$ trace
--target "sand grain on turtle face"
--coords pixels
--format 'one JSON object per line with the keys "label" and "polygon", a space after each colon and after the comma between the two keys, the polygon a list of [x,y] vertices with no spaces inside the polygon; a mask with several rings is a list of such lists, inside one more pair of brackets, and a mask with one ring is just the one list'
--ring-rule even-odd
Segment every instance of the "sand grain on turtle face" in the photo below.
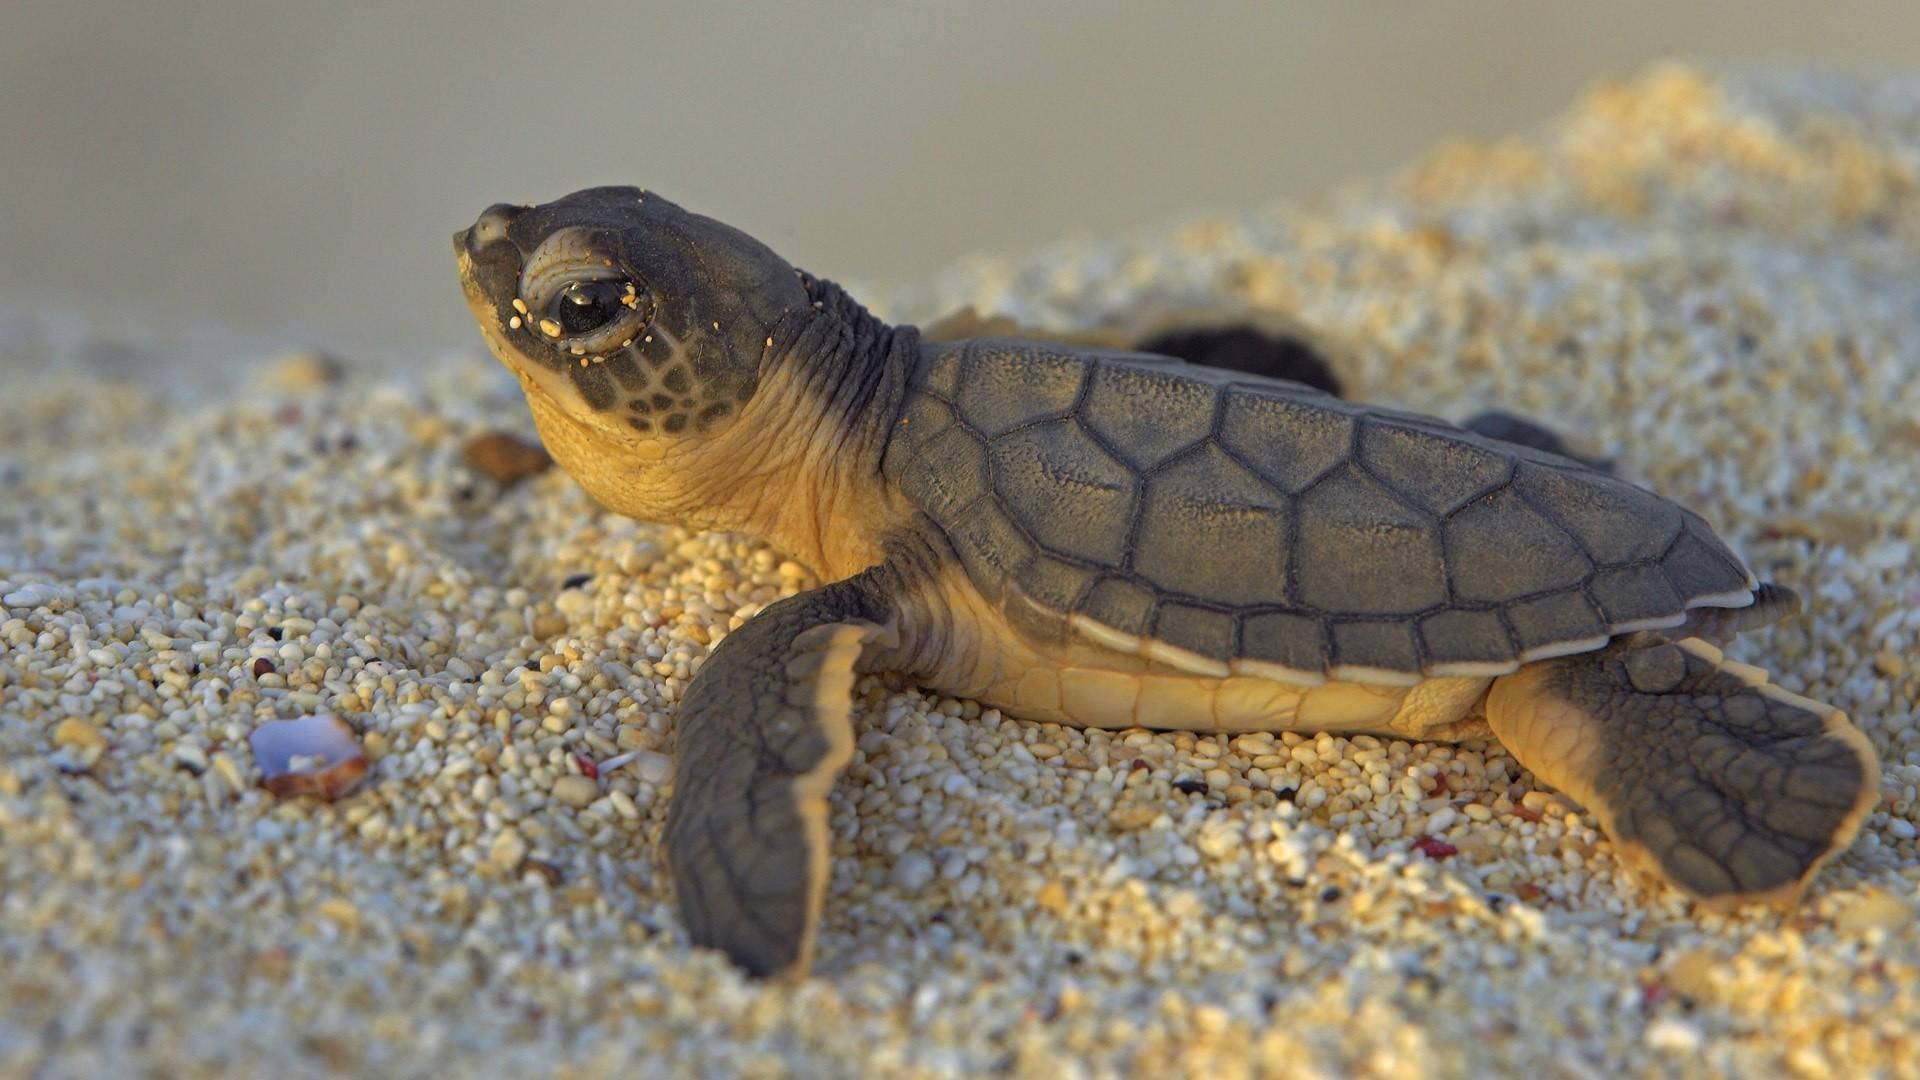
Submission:
{"label": "sand grain on turtle face", "polygon": [[[869,680],[862,686],[854,763],[833,796],[834,878],[817,977],[796,988],[755,984],[682,942],[658,863],[675,701],[713,643],[763,605],[813,583],[805,569],[757,543],[605,517],[557,470],[503,488],[461,461],[468,439],[530,428],[512,383],[481,356],[421,366],[410,381],[273,379],[190,405],[150,387],[103,382],[54,352],[6,357],[0,441],[0,1074],[109,1074],[139,1063],[171,1073],[816,1073],[1083,1073],[1912,1075],[1920,1071],[1920,730],[1920,193],[1920,83],[1728,82],[1673,67],[1594,91],[1538,136],[1438,149],[1390,183],[1353,189],[1319,206],[1205,223],[1131,242],[971,263],[927,288],[895,294],[889,317],[924,320],[964,305],[1059,329],[1222,297],[1280,309],[1342,345],[1340,379],[1354,396],[1460,419],[1490,405],[1539,418],[1715,522],[1761,574],[1801,591],[1812,613],[1741,640],[1729,654],[1852,714],[1886,762],[1882,804],[1796,913],[1694,917],[1675,893],[1632,883],[1595,826],[1490,744],[1448,746],[1351,737],[1084,732],[1028,723]],[[281,801],[262,790],[248,735],[265,720],[326,713],[346,719],[372,762],[364,782],[337,802]]]}

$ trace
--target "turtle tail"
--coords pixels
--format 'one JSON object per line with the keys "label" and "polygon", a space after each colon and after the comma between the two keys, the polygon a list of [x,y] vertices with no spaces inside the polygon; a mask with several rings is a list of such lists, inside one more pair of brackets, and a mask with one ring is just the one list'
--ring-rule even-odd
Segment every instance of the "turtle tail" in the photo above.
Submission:
{"label": "turtle tail", "polygon": [[1662,634],[1676,640],[1695,637],[1716,645],[1722,645],[1745,631],[1772,624],[1798,612],[1802,606],[1799,596],[1793,589],[1768,582],[1759,584],[1755,590],[1751,605],[1739,608],[1701,608],[1693,610],[1686,624]]}

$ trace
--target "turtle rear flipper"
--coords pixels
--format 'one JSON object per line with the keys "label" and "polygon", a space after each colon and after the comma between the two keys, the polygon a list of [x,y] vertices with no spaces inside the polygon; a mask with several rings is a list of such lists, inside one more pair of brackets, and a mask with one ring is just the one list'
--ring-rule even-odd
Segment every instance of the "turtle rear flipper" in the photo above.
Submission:
{"label": "turtle rear flipper", "polygon": [[1612,473],[1615,467],[1612,459],[1579,455],[1570,448],[1565,439],[1553,430],[1533,421],[1502,410],[1493,409],[1481,412],[1461,423],[1462,428],[1487,437],[1564,457],[1603,472]]}
{"label": "turtle rear flipper", "polygon": [[778,602],[721,642],[694,680],[678,712],[676,786],[666,825],[666,850],[682,918],[694,943],[719,948],[753,975],[804,975],[810,965],[814,934],[829,874],[827,794],[852,754],[851,696],[859,662],[872,646],[890,641],[882,603],[859,577]]}
{"label": "turtle rear flipper", "polygon": [[1694,638],[1672,643],[1648,635],[1597,652],[1534,664],[1496,681],[1486,702],[1487,719],[1502,743],[1529,769],[1591,810],[1626,857],[1711,906],[1793,902],[1822,863],[1848,845],[1878,796],[1878,763],[1870,744],[1841,711],[1768,685],[1762,671],[1725,660],[1716,648]]}

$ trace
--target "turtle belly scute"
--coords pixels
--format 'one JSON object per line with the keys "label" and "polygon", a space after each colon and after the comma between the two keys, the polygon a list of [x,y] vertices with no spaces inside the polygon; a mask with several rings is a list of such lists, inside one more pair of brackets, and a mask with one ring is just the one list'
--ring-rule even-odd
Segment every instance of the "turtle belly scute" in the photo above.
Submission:
{"label": "turtle belly scute", "polygon": [[1157,658],[1154,642],[1090,641],[1073,634],[1042,641],[1019,629],[1001,606],[987,602],[960,573],[952,573],[937,592],[945,624],[967,647],[951,651],[928,675],[930,684],[1030,720],[1106,729],[1138,727],[1212,732],[1293,731],[1372,733],[1414,738],[1456,740],[1486,733],[1480,707],[1492,678],[1470,676],[1428,678],[1409,686],[1373,685],[1341,680],[1305,685],[1252,674],[1197,674]]}
{"label": "turtle belly scute", "polygon": [[1151,663],[1138,671],[1099,664],[1100,657],[1078,656],[1026,667],[987,688],[979,698],[1022,718],[1086,727],[1112,729],[1136,727],[1230,733],[1284,731],[1380,734],[1425,739],[1461,739],[1485,733],[1478,708],[1492,679],[1483,677],[1430,678],[1412,687],[1377,686],[1350,682],[1333,682],[1307,687],[1252,676],[1201,677]]}
{"label": "turtle belly scute", "polygon": [[917,597],[925,605],[914,620],[943,630],[901,654],[905,667],[929,687],[976,700],[1023,719],[1089,728],[1118,729],[1135,727],[1233,733],[1268,731],[1362,733],[1450,741],[1486,735],[1482,704],[1493,678],[1485,676],[1433,676],[1407,686],[1333,680],[1310,685],[1256,672],[1198,672],[1178,665],[1198,659],[1155,641],[1131,638],[1109,630],[1096,639],[1068,631],[1064,619],[1049,628],[1022,625],[1033,620],[1011,616],[1031,609],[1028,600],[1010,587],[991,600],[976,589],[964,568],[953,564]]}

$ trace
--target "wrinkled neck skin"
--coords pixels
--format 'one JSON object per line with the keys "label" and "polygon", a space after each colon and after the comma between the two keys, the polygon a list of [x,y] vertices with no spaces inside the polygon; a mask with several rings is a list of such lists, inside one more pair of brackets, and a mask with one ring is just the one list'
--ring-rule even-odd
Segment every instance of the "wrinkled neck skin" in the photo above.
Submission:
{"label": "wrinkled neck skin", "polygon": [[868,313],[831,282],[809,281],[817,308],[788,312],[770,335],[775,343],[761,359],[759,385],[734,422],[712,436],[674,441],[626,437],[611,447],[609,437],[530,390],[529,403],[545,443],[558,462],[607,508],[632,517],[705,529],[745,532],[767,539],[830,581],[849,576],[882,560],[884,540],[909,518],[910,512],[881,480],[880,460],[904,394],[919,336],[914,327],[891,327]]}

